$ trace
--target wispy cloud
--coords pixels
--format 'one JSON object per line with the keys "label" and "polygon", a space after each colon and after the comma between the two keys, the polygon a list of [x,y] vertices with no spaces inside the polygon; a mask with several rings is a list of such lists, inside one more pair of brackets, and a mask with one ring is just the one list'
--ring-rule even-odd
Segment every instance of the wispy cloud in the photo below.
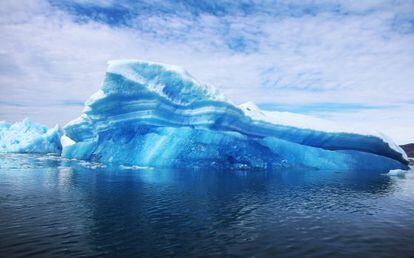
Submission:
{"label": "wispy cloud", "polygon": [[[0,119],[18,120],[25,116],[50,124],[57,122],[62,124],[75,117],[79,107],[70,106],[55,108],[47,108],[52,103],[81,103],[100,87],[108,59],[129,58],[149,59],[183,66],[198,79],[213,84],[237,103],[251,100],[255,102],[298,112],[313,109],[311,113],[335,120],[344,120],[355,125],[368,126],[384,130],[400,141],[414,141],[414,123],[412,119],[414,88],[412,84],[414,80],[414,1],[186,1],[63,1],[30,0],[26,1],[1,1],[0,6],[0,115]],[[361,119],[362,114],[376,119]],[[410,129],[401,134],[401,127]]]}

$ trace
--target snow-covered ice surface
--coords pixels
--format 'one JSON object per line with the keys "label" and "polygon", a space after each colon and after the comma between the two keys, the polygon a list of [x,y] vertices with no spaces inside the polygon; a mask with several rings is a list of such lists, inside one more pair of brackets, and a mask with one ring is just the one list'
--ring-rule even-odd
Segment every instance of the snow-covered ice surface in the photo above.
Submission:
{"label": "snow-covered ice surface", "polygon": [[62,134],[61,129],[57,126],[50,129],[40,124],[33,123],[27,118],[20,122],[12,124],[2,121],[0,123],[0,152],[3,153],[60,153],[62,149],[60,138]]}
{"label": "snow-covered ice surface", "polygon": [[367,132],[345,129],[323,120],[291,113],[262,111],[251,102],[236,106],[212,87],[199,82],[181,68],[174,66],[136,60],[109,61],[109,66],[101,89],[88,100],[82,115],[65,126],[65,145],[62,153],[63,157],[80,159],[106,163],[114,163],[126,166],[157,167],[201,167],[270,168],[284,166],[299,166],[320,169],[348,170],[353,169],[374,169],[387,171],[391,169],[407,169],[408,162],[405,153],[388,138],[378,133]]}

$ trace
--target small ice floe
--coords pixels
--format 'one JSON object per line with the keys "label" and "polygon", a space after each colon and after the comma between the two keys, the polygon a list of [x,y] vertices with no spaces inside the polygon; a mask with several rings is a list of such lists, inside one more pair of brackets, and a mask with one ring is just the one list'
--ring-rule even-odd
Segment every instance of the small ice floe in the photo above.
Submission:
{"label": "small ice floe", "polygon": [[44,155],[36,158],[36,160],[43,161],[48,161],[50,160],[59,161],[63,159],[59,156],[58,155],[49,153],[49,154]]}
{"label": "small ice floe", "polygon": [[405,175],[408,171],[409,170],[395,169],[394,170],[390,170],[387,174],[389,176],[391,176],[404,177]]}
{"label": "small ice floe", "polygon": [[69,167],[61,166],[56,167],[58,168],[59,172],[61,172],[68,173],[73,172],[73,168]]}
{"label": "small ice floe", "polygon": [[47,155],[46,153],[46,158],[49,160],[53,160],[58,161],[62,160],[61,156],[59,155],[57,155],[53,153],[48,153]]}
{"label": "small ice floe", "polygon": [[80,160],[81,161],[78,161],[81,166],[91,169],[106,168],[106,165],[105,165],[101,163],[96,162],[92,162]]}
{"label": "small ice floe", "polygon": [[151,167],[146,166],[142,166],[132,165],[133,166],[120,165],[119,168],[123,170],[145,170],[154,169]]}

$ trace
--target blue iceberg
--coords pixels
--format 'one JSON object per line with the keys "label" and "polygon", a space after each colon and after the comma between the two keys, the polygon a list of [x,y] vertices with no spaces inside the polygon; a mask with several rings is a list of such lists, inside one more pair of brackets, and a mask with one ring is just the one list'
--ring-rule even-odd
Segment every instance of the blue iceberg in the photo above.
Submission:
{"label": "blue iceberg", "polygon": [[60,154],[62,149],[61,140],[62,131],[57,125],[53,128],[49,129],[41,124],[32,123],[29,119],[25,118],[22,122],[11,124],[4,121],[0,121],[0,153],[56,153]]}
{"label": "blue iceberg", "polygon": [[341,129],[325,121],[297,114],[263,111],[250,102],[237,106],[233,104],[213,87],[200,83],[180,67],[137,60],[110,61],[102,88],[88,100],[82,116],[68,123],[64,128],[67,140],[62,152],[63,157],[81,159],[99,162],[141,166],[162,167],[272,168],[281,167],[304,167],[318,169],[353,170],[377,169],[381,170],[398,169],[406,169],[408,162],[405,153],[387,137],[377,133],[363,133]]}

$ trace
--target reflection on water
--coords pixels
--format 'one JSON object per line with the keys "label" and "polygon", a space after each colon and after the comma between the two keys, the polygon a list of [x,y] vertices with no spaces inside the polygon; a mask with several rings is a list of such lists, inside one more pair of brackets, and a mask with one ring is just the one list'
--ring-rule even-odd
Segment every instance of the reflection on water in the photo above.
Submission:
{"label": "reflection on water", "polygon": [[290,256],[330,257],[334,256],[377,257],[408,256],[414,252],[414,173],[410,172],[404,177],[391,177],[375,172],[360,171],[348,172],[284,170],[276,171],[230,171],[129,169],[125,167],[106,167],[100,164],[66,160],[51,156],[14,154],[0,156],[0,254],[15,256],[37,255],[42,256],[92,256],[96,255],[119,256],[255,256],[259,257]]}

